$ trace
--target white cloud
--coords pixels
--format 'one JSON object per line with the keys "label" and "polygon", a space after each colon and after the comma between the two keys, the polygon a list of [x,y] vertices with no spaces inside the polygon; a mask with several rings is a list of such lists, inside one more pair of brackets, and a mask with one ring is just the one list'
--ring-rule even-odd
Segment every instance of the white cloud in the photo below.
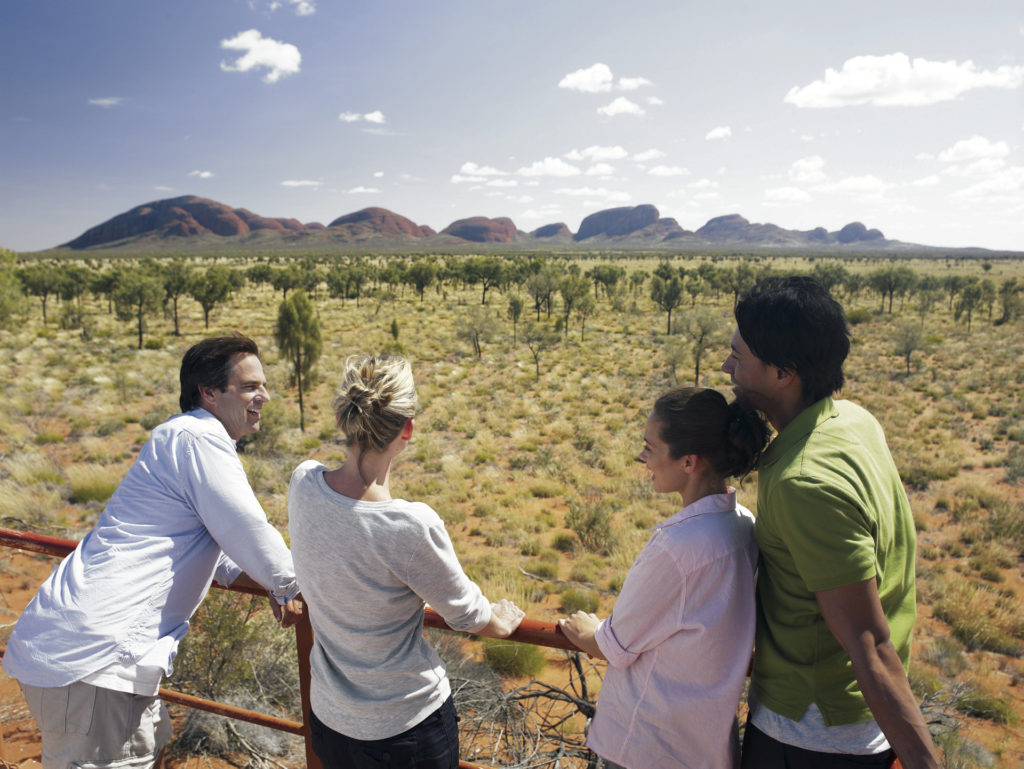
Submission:
{"label": "white cloud", "polygon": [[806,202],[811,200],[811,196],[806,192],[796,187],[788,186],[765,190],[764,196],[767,201],[774,202],[782,202],[789,203]]}
{"label": "white cloud", "polygon": [[610,68],[602,63],[596,63],[590,67],[577,70],[564,76],[558,84],[560,88],[588,93],[595,93],[609,91],[612,87],[613,78]]}
{"label": "white cloud", "polygon": [[381,178],[385,175],[383,171],[377,171],[372,175],[376,178]]}
{"label": "white cloud", "polygon": [[558,158],[551,157],[547,157],[540,161],[536,161],[529,166],[520,168],[516,173],[522,176],[534,177],[535,176],[545,176],[566,177],[579,175],[582,171],[577,167],[572,165]]}
{"label": "white cloud", "polygon": [[867,195],[879,195],[889,188],[890,184],[873,175],[863,175],[847,177],[837,182],[820,185],[817,189],[832,192],[848,192]]}
{"label": "white cloud", "polygon": [[193,177],[197,177],[201,179],[208,179],[214,177],[214,173],[210,171],[206,170],[194,170],[189,172],[188,176]]}
{"label": "white cloud", "polygon": [[350,123],[364,121],[379,124],[385,123],[385,117],[381,111],[378,110],[367,113],[361,113],[346,111],[339,114],[338,119],[343,122]]}
{"label": "white cloud", "polygon": [[555,194],[577,197],[586,197],[598,199],[608,202],[625,202],[631,200],[631,196],[628,192],[610,190],[603,187],[598,188],[584,187],[576,188],[560,188],[555,190]]}
{"label": "white cloud", "polygon": [[1001,170],[1005,164],[1002,158],[981,158],[964,166],[958,165],[952,165],[943,170],[943,174],[951,176],[964,177],[980,177],[989,176]]}
{"label": "white cloud", "polygon": [[586,175],[591,176],[607,176],[614,173],[614,167],[606,163],[596,163],[586,170]]}
{"label": "white cloud", "polygon": [[518,186],[518,181],[513,179],[493,179],[485,183],[487,186],[494,187],[514,187]]}
{"label": "white cloud", "polygon": [[1024,167],[1018,166],[1005,169],[990,178],[954,193],[953,197],[964,199],[982,199],[1006,201],[1017,203],[1024,202]]}
{"label": "white cloud", "polygon": [[628,152],[622,147],[617,145],[613,146],[608,146],[592,145],[582,150],[574,149],[564,155],[568,159],[576,161],[580,161],[585,159],[593,161],[618,160],[628,156]]}
{"label": "white cloud", "polygon": [[640,116],[644,115],[645,111],[638,105],[624,97],[618,97],[608,104],[596,110],[599,114],[611,117],[622,114],[628,114]]}
{"label": "white cloud", "polygon": [[731,127],[727,126],[719,126],[714,128],[706,134],[705,139],[708,140],[716,140],[731,137],[732,134]]}
{"label": "white cloud", "polygon": [[939,185],[942,179],[938,176],[933,174],[913,181],[910,185],[918,187],[930,187]]}
{"label": "white cloud", "polygon": [[303,16],[311,15],[316,12],[315,2],[312,0],[289,0],[290,3],[295,6],[295,11],[296,15]]}
{"label": "white cloud", "polygon": [[281,182],[281,186],[290,187],[318,187],[322,185],[323,181],[309,180],[286,180]]}
{"label": "white cloud", "polygon": [[1024,66],[1002,66],[994,70],[979,70],[970,59],[958,64],[955,60],[940,62],[917,58],[912,60],[902,52],[880,56],[857,56],[845,61],[839,71],[827,68],[824,77],[803,87],[793,86],[784,98],[784,102],[803,108],[822,108],[869,104],[877,106],[923,106],[954,99],[964,92],[978,88],[1018,88],[1024,80]]}
{"label": "white cloud", "polygon": [[688,183],[686,188],[695,190],[706,189],[712,189],[717,188],[720,186],[718,182],[705,178],[701,178],[701,179]]}
{"label": "white cloud", "polygon": [[825,163],[824,159],[818,155],[814,155],[799,159],[792,164],[788,172],[790,180],[797,183],[816,183],[824,181],[827,177],[823,170]]}
{"label": "white cloud", "polygon": [[620,77],[618,81],[618,88],[621,90],[636,90],[645,86],[653,86],[652,82],[646,78],[642,77]]}
{"label": "white cloud", "polygon": [[153,187],[154,191],[163,192],[170,192],[174,190],[174,188],[168,186],[158,185]]}
{"label": "white cloud", "polygon": [[258,68],[265,68],[269,71],[263,77],[264,82],[273,83],[282,78],[300,72],[301,55],[297,47],[288,43],[284,43],[268,38],[264,38],[258,30],[252,29],[240,33],[233,38],[220,41],[221,48],[228,50],[245,51],[234,63],[221,62],[220,68],[224,71],[246,72]]}
{"label": "white cloud", "polygon": [[652,96],[647,98],[647,103],[652,106],[661,106],[666,103],[659,97]]}
{"label": "white cloud", "polygon": [[648,174],[661,177],[670,177],[687,175],[691,174],[689,170],[678,166],[659,165],[652,168],[648,171]]}
{"label": "white cloud", "polygon": [[1004,141],[993,142],[984,137],[976,135],[968,139],[957,141],[950,147],[939,153],[938,159],[943,162],[959,162],[984,158],[1005,158],[1010,152],[1010,146]]}
{"label": "white cloud", "polygon": [[381,192],[376,188],[361,186],[357,186],[352,188],[351,188],[346,191],[347,194],[373,194]]}
{"label": "white cloud", "polygon": [[632,160],[639,163],[649,162],[649,161],[664,157],[665,153],[660,150],[652,148],[641,152],[636,153],[632,156]]}
{"label": "white cloud", "polygon": [[561,210],[559,206],[551,204],[538,209],[528,209],[520,213],[518,218],[526,220],[542,220],[549,219],[558,215]]}
{"label": "white cloud", "polygon": [[481,176],[469,176],[458,174],[454,174],[450,179],[451,183],[457,184],[468,183],[482,183],[486,181],[486,178]]}
{"label": "white cloud", "polygon": [[90,105],[108,108],[121,104],[126,99],[123,97],[103,97],[99,98],[94,98],[87,100]]}
{"label": "white cloud", "polygon": [[501,171],[493,167],[487,166],[481,166],[476,163],[471,161],[467,161],[460,167],[460,173],[472,176],[481,176],[504,175],[508,172]]}
{"label": "white cloud", "polygon": [[934,160],[936,157],[933,153],[923,152],[915,154],[914,159],[924,161]]}

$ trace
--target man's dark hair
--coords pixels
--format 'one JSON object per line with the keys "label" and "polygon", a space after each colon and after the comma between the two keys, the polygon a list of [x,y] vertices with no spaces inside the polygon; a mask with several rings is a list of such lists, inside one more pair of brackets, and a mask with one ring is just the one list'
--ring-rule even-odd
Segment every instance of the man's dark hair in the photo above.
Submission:
{"label": "man's dark hair", "polygon": [[259,357],[258,345],[254,340],[237,333],[230,336],[206,338],[193,346],[183,356],[180,372],[180,392],[179,403],[182,413],[201,406],[200,386],[225,391],[234,357],[240,354],[251,354]]}
{"label": "man's dark hair", "polygon": [[809,276],[767,277],[742,295],[734,311],[739,332],[749,349],[763,362],[796,374],[801,378],[803,402],[810,404],[841,389],[844,383],[843,364],[850,350],[850,334],[843,309],[819,281]]}

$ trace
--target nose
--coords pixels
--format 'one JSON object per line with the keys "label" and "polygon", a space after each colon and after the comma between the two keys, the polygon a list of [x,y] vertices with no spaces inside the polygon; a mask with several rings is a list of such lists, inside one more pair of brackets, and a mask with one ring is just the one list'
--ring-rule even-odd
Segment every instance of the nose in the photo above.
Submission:
{"label": "nose", "polygon": [[257,395],[262,402],[268,402],[272,399],[265,385],[259,388]]}
{"label": "nose", "polygon": [[731,353],[723,362],[721,365],[721,370],[728,374],[732,373],[730,364],[731,358]]}

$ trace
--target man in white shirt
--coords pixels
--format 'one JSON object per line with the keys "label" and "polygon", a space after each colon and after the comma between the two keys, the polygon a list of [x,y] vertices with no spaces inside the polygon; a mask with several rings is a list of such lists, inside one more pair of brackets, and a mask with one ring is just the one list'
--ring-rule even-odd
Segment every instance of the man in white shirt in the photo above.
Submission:
{"label": "man in white shirt", "polygon": [[190,619],[215,579],[222,585],[243,584],[267,589],[276,616],[287,628],[301,613],[292,559],[280,533],[270,525],[252,490],[236,452],[236,440],[259,429],[262,406],[270,400],[256,342],[241,335],[204,339],[186,352],[180,371],[182,411],[156,428],[107,505],[96,525],[51,574],[15,625],[2,663],[6,671],[18,680],[41,731],[43,769],[110,767],[150,768],[172,732],[166,710],[157,696],[161,677],[171,674],[178,644],[188,631]]}

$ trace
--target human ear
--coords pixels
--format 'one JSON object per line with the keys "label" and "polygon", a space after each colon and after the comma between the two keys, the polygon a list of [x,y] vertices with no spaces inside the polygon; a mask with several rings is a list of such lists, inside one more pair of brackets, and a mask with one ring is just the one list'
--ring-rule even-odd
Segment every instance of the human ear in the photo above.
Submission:
{"label": "human ear", "polygon": [[401,432],[400,435],[401,438],[406,441],[410,440],[414,431],[414,419],[408,419]]}

